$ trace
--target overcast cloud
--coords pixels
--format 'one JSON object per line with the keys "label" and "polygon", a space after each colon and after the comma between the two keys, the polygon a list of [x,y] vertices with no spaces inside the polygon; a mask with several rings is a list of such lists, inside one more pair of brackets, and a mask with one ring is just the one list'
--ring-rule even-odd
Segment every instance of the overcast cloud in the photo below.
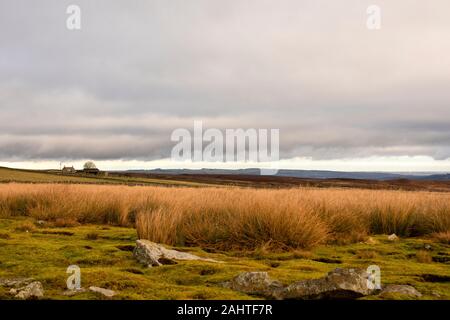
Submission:
{"label": "overcast cloud", "polygon": [[[308,157],[317,161],[373,157],[426,156],[429,161],[450,159],[450,2],[446,0],[423,1],[409,0],[384,1],[346,0],[251,0],[163,0],[121,1],[1,0],[0,8],[0,161],[121,160],[143,161],[167,158],[173,145],[169,136],[176,127],[192,128],[194,120],[203,120],[205,127],[226,128],[280,128],[281,158]],[[66,30],[66,7],[71,4],[80,5],[82,12],[82,28],[79,32]],[[376,32],[366,29],[366,7],[376,3],[382,10],[382,28]]]}

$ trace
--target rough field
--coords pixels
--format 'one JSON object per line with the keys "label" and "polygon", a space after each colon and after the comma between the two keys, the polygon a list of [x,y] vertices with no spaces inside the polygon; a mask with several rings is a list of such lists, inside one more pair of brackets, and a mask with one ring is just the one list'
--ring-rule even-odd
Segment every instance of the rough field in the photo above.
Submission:
{"label": "rough field", "polygon": [[179,181],[176,179],[169,179],[146,177],[139,177],[117,176],[113,175],[109,176],[85,176],[81,175],[65,176],[59,174],[49,173],[44,171],[13,169],[0,167],[0,183],[9,183],[13,182],[28,183],[47,183],[70,184],[101,184],[124,185],[153,185],[176,186],[208,186],[208,184],[194,181]]}
{"label": "rough field", "polygon": [[[271,253],[264,250],[247,251],[207,252],[197,248],[181,248],[199,255],[225,261],[223,264],[193,261],[151,268],[143,267],[133,258],[131,250],[136,238],[136,231],[131,228],[91,225],[66,228],[35,227],[32,218],[16,218],[12,219],[0,219],[0,278],[31,277],[43,283],[46,299],[105,299],[100,295],[89,292],[70,297],[64,295],[67,277],[66,270],[69,265],[76,264],[81,268],[81,283],[83,287],[97,286],[114,290],[119,294],[112,299],[252,299],[257,298],[222,288],[221,283],[230,279],[242,271],[268,271],[271,276],[287,284],[297,280],[320,277],[336,267],[366,267],[374,263],[381,267],[382,284],[409,284],[414,286],[424,295],[421,299],[450,299],[450,245],[440,244],[429,240],[412,238],[390,243],[384,235],[374,237],[376,244],[322,245],[308,251],[297,250],[281,253]],[[5,288],[0,287],[0,298],[5,299],[13,298]],[[430,261],[422,256],[426,244],[431,245],[431,250],[427,251]],[[390,296],[394,299],[405,298],[401,296]]]}
{"label": "rough field", "polygon": [[250,188],[296,188],[300,187],[362,189],[385,190],[423,191],[438,192],[450,192],[450,181],[405,180],[407,179],[379,181],[375,180],[351,179],[311,179],[277,176],[237,175],[229,174],[225,175],[209,174],[184,174],[178,175],[124,172],[109,172],[108,177],[82,176],[84,175],[64,176],[49,172],[34,170],[25,170],[0,167],[0,182],[45,183],[107,184],[138,185],[182,186],[201,187],[234,186]]}
{"label": "rough field", "polygon": [[[411,191],[344,188],[261,188],[217,187],[190,181],[159,180],[159,186],[143,177],[112,177],[106,178],[66,177],[39,172],[0,169],[0,180],[16,182],[0,184],[0,299],[14,299],[4,281],[30,277],[43,284],[46,299],[106,299],[102,295],[89,291],[70,296],[66,294],[67,269],[71,264],[81,267],[81,287],[95,286],[116,291],[115,299],[256,299],[260,298],[225,288],[222,284],[244,271],[267,271],[271,277],[287,285],[295,281],[322,277],[335,268],[367,268],[370,264],[381,267],[381,281],[383,285],[393,284],[410,285],[422,293],[421,299],[450,299],[450,192]],[[150,268],[140,265],[132,255],[137,237],[153,241],[204,257],[224,261],[220,264],[201,261],[179,261],[175,264]],[[412,297],[390,294],[383,299],[406,299]],[[401,238],[397,241],[388,241],[388,235],[394,233]],[[380,296],[368,296],[362,299],[380,299]]]}

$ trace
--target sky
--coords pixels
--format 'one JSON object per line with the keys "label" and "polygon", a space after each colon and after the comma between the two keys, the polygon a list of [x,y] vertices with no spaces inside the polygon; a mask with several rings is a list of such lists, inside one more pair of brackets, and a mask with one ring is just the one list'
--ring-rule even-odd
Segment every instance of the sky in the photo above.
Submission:
{"label": "sky", "polygon": [[[101,169],[199,168],[204,167],[232,168],[255,167],[259,163],[197,163],[171,161],[170,156],[174,143],[170,138],[174,129],[185,128],[192,130],[194,121],[203,121],[204,127],[222,130],[230,128],[280,129],[280,161],[273,165],[281,168],[353,171],[429,171],[450,172],[450,2],[446,0],[423,1],[409,0],[384,1],[374,0],[270,0],[135,0],[131,1],[81,0],[1,0],[0,6],[0,166],[56,169],[61,164],[81,166],[85,160],[94,160]],[[81,8],[81,30],[68,30],[66,8],[73,3]],[[368,6],[374,4],[381,8],[381,30],[368,30],[366,23]]]}

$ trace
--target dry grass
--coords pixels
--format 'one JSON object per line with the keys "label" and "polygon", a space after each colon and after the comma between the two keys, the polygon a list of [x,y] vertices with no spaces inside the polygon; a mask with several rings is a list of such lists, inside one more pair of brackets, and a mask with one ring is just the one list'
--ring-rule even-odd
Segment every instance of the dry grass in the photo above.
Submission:
{"label": "dry grass", "polygon": [[378,256],[377,252],[376,252],[372,250],[361,250],[357,252],[356,256],[360,259],[376,259]]}
{"label": "dry grass", "polygon": [[73,185],[44,185],[0,184],[0,216],[30,216],[38,220],[44,220],[59,226],[91,223],[136,226],[139,237],[171,245],[192,245],[223,249],[253,249],[262,247],[268,250],[279,249],[308,248],[323,242],[351,242],[362,241],[370,234],[395,234],[405,237],[450,232],[450,193],[439,193],[369,190],[317,189],[301,188],[276,190],[268,189],[214,188],[177,188]]}
{"label": "dry grass", "polygon": [[418,262],[423,263],[431,263],[432,261],[432,257],[430,253],[424,250],[419,250],[416,254],[416,258]]}
{"label": "dry grass", "polygon": [[98,233],[90,232],[92,233],[88,233],[86,236],[86,239],[89,240],[97,240],[99,237]]}
{"label": "dry grass", "polygon": [[15,231],[24,232],[31,232],[35,231],[36,227],[35,226],[32,222],[28,221],[24,221],[26,222],[23,222],[15,228]]}
{"label": "dry grass", "polygon": [[431,237],[438,242],[445,244],[450,244],[450,231],[445,231],[447,232],[440,232],[432,234]]}

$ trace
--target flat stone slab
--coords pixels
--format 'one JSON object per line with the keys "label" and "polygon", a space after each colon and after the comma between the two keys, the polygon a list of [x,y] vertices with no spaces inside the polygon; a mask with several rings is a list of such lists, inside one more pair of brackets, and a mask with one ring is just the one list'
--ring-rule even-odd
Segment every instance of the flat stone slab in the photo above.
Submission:
{"label": "flat stone slab", "polygon": [[110,298],[116,295],[116,292],[112,290],[107,289],[94,286],[92,286],[88,288],[90,291],[98,293]]}
{"label": "flat stone slab", "polygon": [[380,292],[380,296],[382,297],[390,293],[400,294],[417,298],[422,296],[422,294],[413,287],[409,285],[388,285]]}
{"label": "flat stone slab", "polygon": [[172,264],[177,263],[172,260],[195,260],[211,262],[217,263],[218,261],[213,259],[203,258],[189,253],[177,251],[177,250],[168,249],[161,245],[147,240],[136,240],[136,246],[133,252],[134,257],[141,263],[146,265],[150,267],[154,266],[158,266],[166,264]]}
{"label": "flat stone slab", "polygon": [[34,281],[33,280],[32,278],[0,278],[0,286],[11,287],[18,287],[26,285]]}
{"label": "flat stone slab", "polygon": [[248,294],[256,295],[261,296],[272,299],[281,299],[281,294],[284,288],[281,283],[270,278],[267,272],[243,272],[238,275],[230,281],[222,284],[227,288]]}
{"label": "flat stone slab", "polygon": [[314,279],[299,281],[287,286],[283,293],[283,299],[354,299],[369,295],[374,291],[367,286],[369,276],[365,270],[361,269],[352,269],[338,268],[328,273],[324,278]]}
{"label": "flat stone slab", "polygon": [[44,295],[44,290],[42,285],[41,282],[35,281],[19,289],[14,289],[14,288],[10,290],[10,293],[15,295],[15,298],[24,300],[42,298]]}
{"label": "flat stone slab", "polygon": [[248,294],[263,296],[272,299],[293,299],[304,300],[327,299],[355,299],[372,294],[375,291],[368,287],[368,275],[366,270],[356,269],[337,268],[321,278],[304,280],[295,282],[287,286],[283,286],[280,282],[271,279],[266,272],[245,272],[240,274],[228,282],[224,284],[225,287]]}

